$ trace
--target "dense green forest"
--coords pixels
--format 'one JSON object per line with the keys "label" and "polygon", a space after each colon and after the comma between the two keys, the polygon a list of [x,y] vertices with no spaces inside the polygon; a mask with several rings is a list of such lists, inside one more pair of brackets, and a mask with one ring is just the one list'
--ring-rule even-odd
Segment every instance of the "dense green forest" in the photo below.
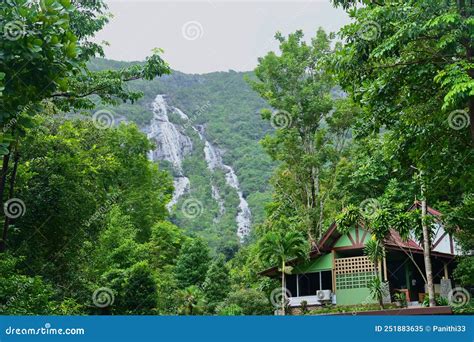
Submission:
{"label": "dense green forest", "polygon": [[[220,72],[192,76],[172,70],[156,48],[145,61],[134,63],[105,60],[102,46],[92,39],[109,21],[108,9],[102,1],[52,0],[37,2],[14,0],[0,3],[2,30],[0,61],[0,111],[2,167],[0,177],[0,194],[4,206],[0,247],[0,314],[19,315],[43,314],[78,315],[98,314],[263,315],[285,306],[284,298],[274,298],[282,286],[279,280],[258,275],[265,268],[277,265],[282,275],[291,271],[286,262],[293,258],[305,258],[334,220],[341,231],[361,221],[372,232],[369,254],[376,261],[390,227],[406,239],[412,231],[421,243],[429,241],[434,227],[421,211],[405,212],[416,199],[443,212],[443,223],[463,247],[454,273],[457,284],[467,287],[474,285],[474,172],[474,8],[463,1],[429,0],[368,1],[332,0],[333,5],[345,9],[353,21],[334,34],[316,28],[311,38],[298,31],[286,36],[275,33],[279,48],[261,57],[254,72]],[[225,184],[225,173],[210,173],[203,156],[203,142],[182,122],[195,147],[182,163],[192,188],[170,212],[167,207],[173,195],[173,168],[166,162],[152,162],[147,155],[155,147],[144,132],[154,116],[149,106],[158,94],[166,94],[170,104],[183,110],[196,125],[205,125],[208,140],[223,150],[223,161],[234,168],[252,212],[252,234],[242,241],[236,236],[237,194]],[[210,178],[223,189],[226,213],[217,224],[214,220],[218,208],[211,195]],[[203,205],[198,216],[182,214],[182,203],[191,198]],[[96,120],[98,111],[113,112],[114,122],[104,125]],[[472,311],[472,301],[461,310]],[[422,251],[430,258],[430,247]],[[180,124],[179,116],[169,119]]]}

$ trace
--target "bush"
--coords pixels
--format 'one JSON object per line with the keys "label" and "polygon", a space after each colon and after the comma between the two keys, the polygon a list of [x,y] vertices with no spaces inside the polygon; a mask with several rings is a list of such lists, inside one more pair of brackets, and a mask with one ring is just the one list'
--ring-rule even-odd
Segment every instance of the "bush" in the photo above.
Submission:
{"label": "bush", "polygon": [[241,289],[230,293],[227,299],[217,308],[217,312],[221,312],[227,307],[234,305],[234,308],[238,306],[242,309],[241,314],[246,315],[268,315],[272,314],[272,308],[268,300],[263,292],[253,289]]}

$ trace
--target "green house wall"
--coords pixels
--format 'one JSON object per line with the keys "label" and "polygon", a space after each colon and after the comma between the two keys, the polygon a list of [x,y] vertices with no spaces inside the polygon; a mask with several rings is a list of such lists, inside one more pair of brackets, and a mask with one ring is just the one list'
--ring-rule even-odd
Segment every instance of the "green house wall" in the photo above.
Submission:
{"label": "green house wall", "polygon": [[355,288],[351,289],[340,289],[336,291],[336,301],[337,305],[354,305],[374,303],[376,302],[371,296],[368,288]]}

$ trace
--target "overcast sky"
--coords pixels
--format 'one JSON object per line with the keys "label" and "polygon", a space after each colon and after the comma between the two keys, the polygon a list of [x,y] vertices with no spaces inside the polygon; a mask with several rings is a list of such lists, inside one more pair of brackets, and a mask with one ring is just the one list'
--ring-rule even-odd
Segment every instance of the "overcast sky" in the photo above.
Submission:
{"label": "overcast sky", "polygon": [[277,45],[273,38],[276,31],[287,34],[301,28],[309,39],[320,26],[329,31],[336,31],[350,20],[341,9],[334,9],[328,0],[292,1],[272,0],[246,1],[213,0],[175,1],[153,0],[107,0],[110,11],[114,16],[104,30],[97,35],[97,40],[110,42],[110,46],[105,49],[107,58],[126,61],[143,60],[155,46],[165,49],[164,57],[173,69],[189,73],[204,73],[214,71],[226,71],[230,69],[238,71],[252,70],[257,65],[257,58],[270,50],[276,50]]}

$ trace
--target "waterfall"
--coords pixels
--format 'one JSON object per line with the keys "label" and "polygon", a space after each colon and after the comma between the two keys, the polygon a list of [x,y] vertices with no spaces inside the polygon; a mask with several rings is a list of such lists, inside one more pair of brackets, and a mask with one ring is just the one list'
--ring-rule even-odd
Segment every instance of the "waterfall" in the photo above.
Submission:
{"label": "waterfall", "polygon": [[[236,219],[237,225],[238,227],[237,234],[241,239],[248,235],[250,231],[251,217],[251,212],[248,203],[244,197],[240,187],[237,175],[232,167],[223,163],[221,155],[222,152],[211,144],[204,136],[204,128],[201,126],[196,127],[198,128],[193,127],[198,134],[201,140],[203,140],[205,144],[204,149],[205,157],[209,170],[214,171],[217,167],[223,170],[225,174],[226,183],[231,187],[235,189],[239,198],[239,210]],[[212,195],[216,200],[220,199],[219,193],[217,191],[216,196]]]}
{"label": "waterfall", "polygon": [[[174,170],[177,175],[174,179],[174,190],[173,197],[167,206],[169,210],[178,202],[179,198],[189,190],[190,184],[189,179],[183,175],[182,162],[184,158],[192,149],[192,143],[189,137],[180,132],[177,126],[169,121],[168,114],[168,107],[164,95],[157,95],[152,105],[153,113],[153,117],[151,121],[149,134],[147,134],[148,138],[157,144],[157,148],[149,153],[149,159],[154,161],[159,160],[165,160],[170,162]],[[173,109],[182,117],[186,115],[180,111]]]}
{"label": "waterfall", "polygon": [[[172,199],[167,206],[169,210],[178,202],[179,198],[189,191],[190,187],[190,180],[183,174],[182,163],[186,155],[192,151],[193,147],[191,139],[184,134],[184,127],[169,121],[168,113],[175,113],[189,124],[193,121],[182,111],[178,108],[169,106],[166,101],[165,95],[157,95],[152,105],[153,113],[153,118],[151,122],[149,131],[147,135],[150,140],[155,141],[158,147],[154,150],[149,152],[149,159],[154,161],[159,160],[165,160],[170,162],[176,175],[174,179],[174,191]],[[225,174],[226,183],[235,190],[239,198],[238,212],[236,217],[237,229],[237,235],[242,239],[249,234],[251,221],[251,212],[248,204],[241,191],[237,175],[232,167],[223,163],[222,158],[222,151],[215,147],[206,139],[203,125],[190,126],[197,133],[199,138],[204,144],[204,154],[208,169],[213,172],[217,169],[221,169]],[[219,217],[215,218],[215,223],[225,212],[225,204],[220,194],[219,188],[211,182],[212,196],[219,206]]]}

